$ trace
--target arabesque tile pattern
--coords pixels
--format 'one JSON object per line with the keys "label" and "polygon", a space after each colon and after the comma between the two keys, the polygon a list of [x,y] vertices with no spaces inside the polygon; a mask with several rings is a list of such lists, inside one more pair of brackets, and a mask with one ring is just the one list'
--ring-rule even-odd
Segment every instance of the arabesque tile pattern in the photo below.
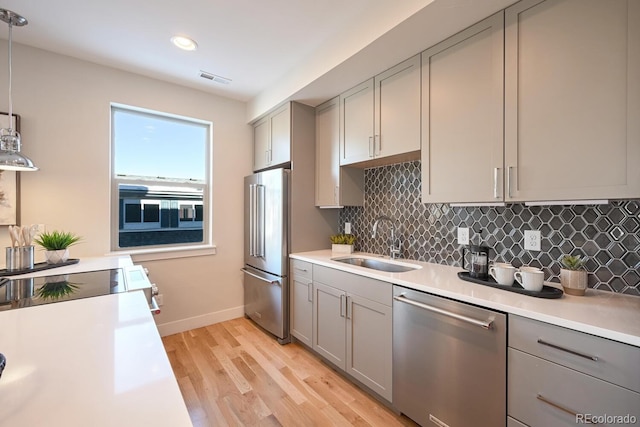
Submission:
{"label": "arabesque tile pattern", "polygon": [[[470,227],[472,244],[480,243],[492,247],[492,260],[512,262],[515,266],[530,265],[544,268],[546,280],[559,282],[560,266],[559,260],[563,254],[582,255],[587,258],[586,266],[589,273],[589,286],[597,289],[636,295],[640,295],[640,200],[613,201],[605,205],[529,206],[522,204],[511,204],[504,207],[451,207],[447,204],[421,204],[421,162],[415,161],[365,170],[365,207],[346,207],[340,213],[340,228],[347,222],[352,222],[352,232],[358,236],[357,250],[388,255],[389,224],[381,223],[377,239],[371,239],[371,230],[376,217],[384,213],[397,221],[402,242],[404,258],[457,266],[461,266],[461,247],[457,243],[457,226]],[[541,230],[541,251],[523,250],[524,230]]]}

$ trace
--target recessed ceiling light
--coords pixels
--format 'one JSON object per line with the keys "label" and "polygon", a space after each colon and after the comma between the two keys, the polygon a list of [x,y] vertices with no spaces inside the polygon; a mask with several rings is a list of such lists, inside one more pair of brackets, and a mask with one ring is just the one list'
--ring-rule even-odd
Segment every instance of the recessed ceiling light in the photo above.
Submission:
{"label": "recessed ceiling light", "polygon": [[197,49],[197,43],[193,40],[187,37],[181,36],[172,36],[171,39],[172,43],[179,48],[185,50],[189,51],[193,51]]}

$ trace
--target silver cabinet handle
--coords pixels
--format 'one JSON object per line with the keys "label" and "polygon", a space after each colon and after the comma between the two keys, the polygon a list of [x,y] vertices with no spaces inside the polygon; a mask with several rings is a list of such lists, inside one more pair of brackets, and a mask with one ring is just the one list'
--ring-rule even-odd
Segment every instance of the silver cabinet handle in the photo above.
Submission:
{"label": "silver cabinet handle", "polygon": [[346,316],[345,311],[346,313],[345,304],[343,301],[343,298],[346,299],[346,295],[345,294],[341,294],[340,297],[340,315],[341,317],[345,317]]}
{"label": "silver cabinet handle", "polygon": [[241,271],[248,275],[260,280],[269,284],[276,285],[281,285],[280,281],[276,280],[270,280],[262,277],[253,273],[248,270],[243,268]]}
{"label": "silver cabinet handle", "polygon": [[484,321],[479,320],[475,319],[428,305],[406,298],[403,294],[397,296],[393,296],[394,300],[408,304],[422,309],[440,314],[449,317],[454,318],[458,320],[478,326],[482,327],[484,329],[492,329],[493,321],[492,319]]}
{"label": "silver cabinet handle", "polygon": [[378,153],[379,155],[382,151],[381,140],[381,136],[379,135],[375,135],[374,138],[374,157],[375,155],[375,142],[376,138],[378,142]]}
{"label": "silver cabinet handle", "polygon": [[308,300],[309,302],[313,302],[313,285],[314,284],[310,283],[308,285]]}
{"label": "silver cabinet handle", "polygon": [[308,272],[308,269],[298,267],[294,267],[295,270],[303,272]]}
{"label": "silver cabinet handle", "polygon": [[494,194],[494,198],[498,199],[500,198],[498,192],[498,186],[499,172],[500,168],[496,168],[498,167],[494,168],[494,189],[493,187]]}
{"label": "silver cabinet handle", "polygon": [[372,138],[370,135],[369,140],[369,147],[368,145],[369,152],[369,156],[370,158],[373,157],[372,150],[372,145],[373,147],[373,150],[375,150],[375,147],[373,145],[373,136]]}
{"label": "silver cabinet handle", "polygon": [[510,165],[507,169],[507,194],[508,198],[511,198],[512,196],[511,185],[511,172],[513,167],[511,166]]}
{"label": "silver cabinet handle", "polygon": [[[562,405],[552,401],[546,398],[540,394],[537,394],[536,398],[542,402],[546,404],[562,411],[566,413],[571,415],[575,420],[578,415],[578,413]],[[587,423],[592,424],[598,424],[590,421],[586,421]]]}
{"label": "silver cabinet handle", "polygon": [[346,317],[347,319],[351,319],[352,315],[352,309],[353,311],[352,302],[352,298],[349,296],[347,296],[346,299]]}
{"label": "silver cabinet handle", "polygon": [[582,353],[574,350],[559,346],[558,345],[547,342],[539,338],[536,342],[542,345],[546,346],[562,351],[590,360],[597,362],[599,360],[597,356],[594,356]]}

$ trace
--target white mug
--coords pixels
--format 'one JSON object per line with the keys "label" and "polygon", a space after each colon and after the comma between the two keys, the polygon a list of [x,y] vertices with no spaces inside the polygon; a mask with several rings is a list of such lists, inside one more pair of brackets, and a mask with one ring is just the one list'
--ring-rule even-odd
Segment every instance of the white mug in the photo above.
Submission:
{"label": "white mug", "polygon": [[512,264],[508,262],[495,262],[490,264],[490,268],[491,266],[496,267],[508,267],[512,266]]}
{"label": "white mug", "polygon": [[541,271],[525,270],[523,271],[519,271],[514,274],[514,278],[524,289],[532,291],[538,291],[542,290],[544,279],[544,272]]}
{"label": "white mug", "polygon": [[522,271],[542,271],[540,268],[531,266],[522,266],[517,270]]}
{"label": "white mug", "polygon": [[493,264],[489,269],[489,275],[495,279],[498,284],[506,286],[512,286],[514,279],[515,267],[509,265],[503,264],[497,265]]}

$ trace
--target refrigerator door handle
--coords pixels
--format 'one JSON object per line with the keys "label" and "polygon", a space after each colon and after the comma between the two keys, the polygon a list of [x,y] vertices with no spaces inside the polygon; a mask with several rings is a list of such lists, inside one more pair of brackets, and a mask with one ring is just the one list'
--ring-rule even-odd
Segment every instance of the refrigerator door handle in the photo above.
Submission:
{"label": "refrigerator door handle", "polygon": [[257,223],[255,227],[256,231],[255,246],[254,252],[255,252],[254,256],[259,257],[265,257],[265,185],[256,185],[256,217]]}
{"label": "refrigerator door handle", "polygon": [[256,207],[256,184],[250,184],[249,187],[249,256],[254,257],[255,255],[255,242],[256,232],[255,228],[256,220],[255,221],[256,213],[255,211]]}
{"label": "refrigerator door handle", "polygon": [[241,271],[248,275],[265,282],[269,284],[281,286],[282,285],[280,281],[276,280],[270,280],[262,277],[253,273],[248,270],[243,268]]}

